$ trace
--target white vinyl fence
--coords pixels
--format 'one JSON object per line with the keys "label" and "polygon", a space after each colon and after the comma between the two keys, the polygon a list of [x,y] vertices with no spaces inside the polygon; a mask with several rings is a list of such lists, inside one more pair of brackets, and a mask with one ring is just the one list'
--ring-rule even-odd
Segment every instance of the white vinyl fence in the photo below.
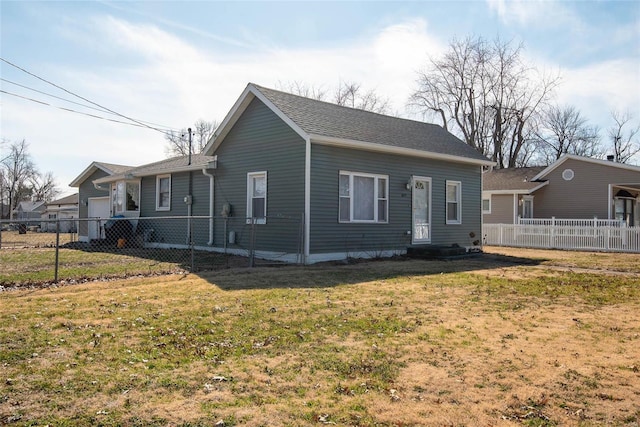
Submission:
{"label": "white vinyl fence", "polygon": [[625,223],[616,220],[580,219],[521,219],[519,224],[483,224],[483,244],[486,245],[573,250],[640,253],[640,227],[627,227]]}

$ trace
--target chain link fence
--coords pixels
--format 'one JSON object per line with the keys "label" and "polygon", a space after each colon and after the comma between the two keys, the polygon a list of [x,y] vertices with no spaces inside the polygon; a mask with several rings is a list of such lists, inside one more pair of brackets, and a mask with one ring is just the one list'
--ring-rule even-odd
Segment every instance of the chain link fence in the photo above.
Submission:
{"label": "chain link fence", "polygon": [[187,216],[174,217],[44,220],[22,222],[0,221],[0,286],[6,287],[21,284],[35,284],[44,282],[79,281],[104,278],[224,269],[232,267],[250,267],[303,262],[303,218],[282,216],[253,219],[230,217]]}

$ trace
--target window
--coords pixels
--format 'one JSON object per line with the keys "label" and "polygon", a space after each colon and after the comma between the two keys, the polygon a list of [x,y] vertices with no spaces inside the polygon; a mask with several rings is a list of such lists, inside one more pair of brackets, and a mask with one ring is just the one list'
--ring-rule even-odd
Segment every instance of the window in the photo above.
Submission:
{"label": "window", "polygon": [[446,181],[446,224],[461,224],[461,182],[457,181]]}
{"label": "window", "polygon": [[347,172],[341,171],[339,177],[339,222],[363,222],[388,223],[388,176]]}
{"label": "window", "polygon": [[562,173],[562,178],[566,181],[571,181],[574,177],[574,171],[571,169],[564,169]]}
{"label": "window", "polygon": [[491,212],[491,199],[489,195],[489,198],[483,198],[482,201],[482,212],[485,213],[490,214]]}
{"label": "window", "polygon": [[119,181],[112,185],[112,209],[113,213],[123,213],[127,211],[139,211],[140,189],[140,185],[139,181]]}
{"label": "window", "polygon": [[255,219],[255,223],[260,224],[266,224],[267,206],[267,172],[254,172],[247,174],[247,223],[251,223],[251,219]]}
{"label": "window", "polygon": [[533,196],[523,196],[523,213],[522,217],[525,218],[533,218]]}
{"label": "window", "polygon": [[156,177],[156,211],[166,211],[170,210],[171,202],[171,175],[161,175]]}

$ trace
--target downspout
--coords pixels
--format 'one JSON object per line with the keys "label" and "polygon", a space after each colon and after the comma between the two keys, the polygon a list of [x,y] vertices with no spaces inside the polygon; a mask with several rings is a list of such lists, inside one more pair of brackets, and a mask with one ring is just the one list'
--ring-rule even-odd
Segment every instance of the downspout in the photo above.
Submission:
{"label": "downspout", "polygon": [[304,205],[304,249],[303,264],[308,264],[310,253],[310,216],[311,210],[310,206],[311,202],[311,193],[310,195],[311,187],[311,140],[309,135],[305,139],[305,182]]}
{"label": "downspout", "polygon": [[608,204],[607,202],[608,210],[608,218],[609,220],[614,219],[613,216],[613,209],[612,209],[614,204],[613,193],[612,184],[608,184]]}
{"label": "downspout", "polygon": [[210,200],[209,213],[210,220],[209,229],[209,239],[207,243],[208,246],[212,246],[214,242],[214,206],[215,206],[214,202],[214,198],[215,190],[214,192],[215,176],[212,174],[207,172],[207,168],[203,166],[202,173],[210,178],[210,187],[209,202]]}

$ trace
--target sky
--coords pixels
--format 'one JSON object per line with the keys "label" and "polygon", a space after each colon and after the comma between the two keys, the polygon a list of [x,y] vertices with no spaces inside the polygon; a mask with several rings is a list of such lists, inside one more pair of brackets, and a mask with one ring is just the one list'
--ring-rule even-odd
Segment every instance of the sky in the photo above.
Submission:
{"label": "sky", "polygon": [[[612,124],[611,110],[629,111],[640,124],[640,1],[479,0],[469,1],[344,1],[236,2],[214,1],[101,1],[45,2],[0,0],[0,136],[6,143],[0,146],[0,159],[7,154],[7,143],[26,139],[34,164],[43,172],[53,172],[63,196],[76,191],[67,185],[94,161],[136,166],[166,158],[166,142],[160,130],[189,128],[199,119],[221,122],[249,82],[277,89],[294,82],[330,91],[340,82],[355,82],[389,100],[393,114],[419,120],[424,118],[406,107],[408,98],[417,88],[417,73],[445,52],[451,40],[477,36],[523,44],[523,59],[541,72],[559,74],[562,80],[555,93],[555,103],[575,106],[591,125],[600,126],[603,136]],[[148,127],[132,126],[142,122]]]}

